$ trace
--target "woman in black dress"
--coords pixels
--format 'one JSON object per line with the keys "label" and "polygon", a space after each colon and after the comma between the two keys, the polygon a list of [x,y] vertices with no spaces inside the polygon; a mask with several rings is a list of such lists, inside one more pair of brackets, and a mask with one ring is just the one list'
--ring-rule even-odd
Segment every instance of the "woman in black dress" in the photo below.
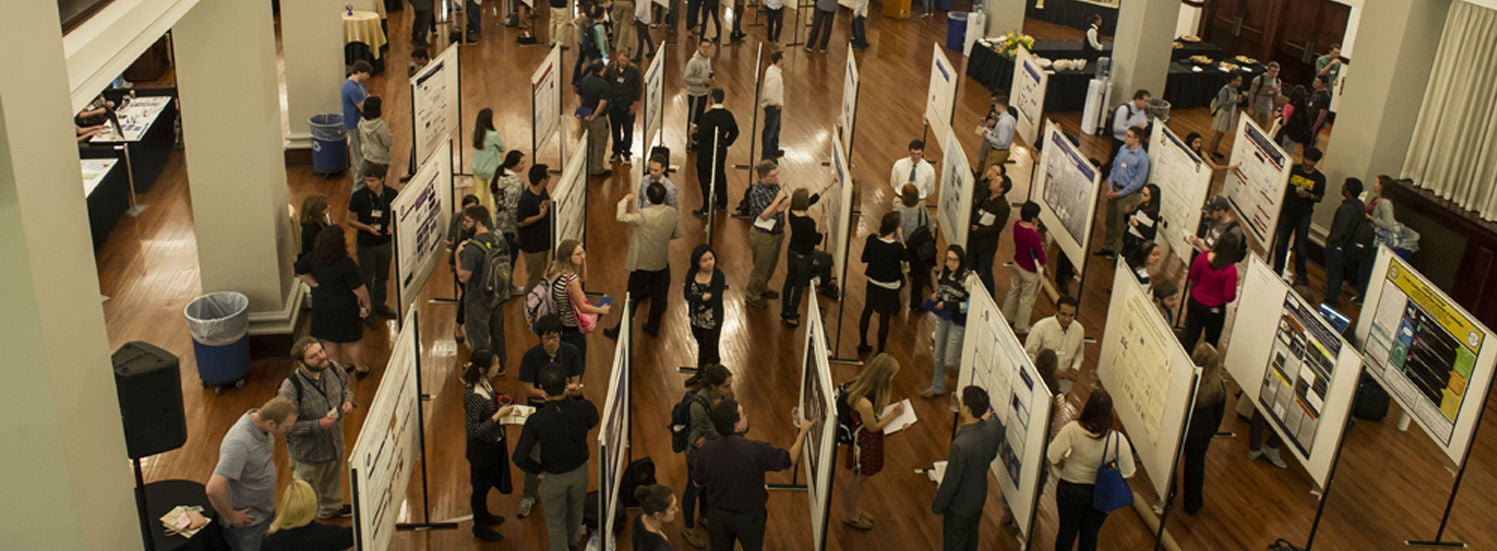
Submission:
{"label": "woman in black dress", "polygon": [[345,366],[356,370],[356,377],[362,379],[372,371],[366,361],[362,339],[361,319],[368,314],[370,299],[356,263],[348,254],[343,228],[339,225],[330,225],[318,231],[312,252],[297,263],[297,276],[312,288],[313,307],[311,314],[310,335],[320,342],[330,359],[340,358],[340,351],[347,351]]}
{"label": "woman in black dress", "polygon": [[878,235],[868,235],[861,259],[866,265],[867,285],[865,295],[865,303],[859,323],[860,343],[857,350],[861,356],[874,350],[867,342],[867,334],[872,314],[879,313],[878,345],[877,352],[881,353],[885,350],[891,316],[899,311],[901,304],[900,291],[905,281],[903,264],[908,257],[899,234],[900,218],[899,212],[888,212],[881,219]]}
{"label": "woman in black dress", "polygon": [[1225,381],[1222,371],[1221,356],[1213,345],[1204,342],[1197,345],[1192,355],[1192,362],[1203,369],[1196,395],[1194,409],[1185,435],[1183,478],[1184,510],[1191,515],[1198,513],[1204,506],[1203,493],[1206,454],[1225,416]]}
{"label": "woman in black dress", "polygon": [[688,316],[692,333],[698,345],[698,369],[721,362],[719,348],[724,313],[723,294],[726,286],[724,273],[716,268],[714,252],[709,245],[703,244],[696,247],[691,256],[691,266],[686,275],[683,292],[688,308]]}
{"label": "woman in black dress", "polygon": [[672,551],[665,525],[673,521],[679,509],[677,499],[668,487],[653,484],[639,487],[635,490],[635,497],[643,511],[635,519],[632,533],[633,549],[637,551]]}
{"label": "woman in black dress", "polygon": [[472,489],[470,503],[474,521],[473,534],[482,541],[495,542],[503,540],[503,536],[492,528],[504,522],[504,517],[491,513],[486,504],[490,490],[497,490],[504,495],[512,492],[508,450],[505,441],[505,429],[499,420],[515,410],[507,396],[495,392],[489,380],[497,376],[500,366],[497,356],[487,349],[480,349],[473,352],[461,378],[466,386],[463,400],[465,416],[466,456],[470,464],[470,478]]}

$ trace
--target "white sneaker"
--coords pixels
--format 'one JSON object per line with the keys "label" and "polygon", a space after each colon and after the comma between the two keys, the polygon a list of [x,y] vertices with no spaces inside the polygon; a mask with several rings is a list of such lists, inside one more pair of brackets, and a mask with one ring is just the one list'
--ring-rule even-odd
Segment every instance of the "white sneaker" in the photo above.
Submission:
{"label": "white sneaker", "polygon": [[1260,450],[1248,450],[1247,456],[1250,461],[1258,459],[1264,453]]}
{"label": "white sneaker", "polygon": [[1270,463],[1281,469],[1287,469],[1287,463],[1281,458],[1280,449],[1270,448],[1263,451],[1263,455],[1267,458]]}
{"label": "white sneaker", "polygon": [[527,518],[531,513],[535,500],[534,498],[524,497],[518,504],[516,515],[519,518]]}

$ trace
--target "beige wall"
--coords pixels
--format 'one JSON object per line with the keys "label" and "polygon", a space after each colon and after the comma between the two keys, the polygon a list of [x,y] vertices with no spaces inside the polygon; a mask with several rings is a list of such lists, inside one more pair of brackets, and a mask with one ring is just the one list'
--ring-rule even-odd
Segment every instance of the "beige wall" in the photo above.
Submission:
{"label": "beige wall", "polygon": [[[310,147],[310,137],[307,120],[314,114],[341,112],[339,90],[344,78],[343,48],[344,44],[341,28],[341,9],[346,2],[339,0],[297,0],[281,4],[281,39],[283,54],[288,131],[284,137],[288,147]],[[397,67],[394,63],[387,61],[393,69]]]}

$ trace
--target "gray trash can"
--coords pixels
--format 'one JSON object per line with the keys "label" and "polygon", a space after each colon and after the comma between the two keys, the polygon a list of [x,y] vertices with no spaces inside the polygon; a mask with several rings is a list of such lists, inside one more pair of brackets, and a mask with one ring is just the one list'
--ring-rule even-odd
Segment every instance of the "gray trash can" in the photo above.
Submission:
{"label": "gray trash can", "polygon": [[194,355],[202,383],[205,387],[213,386],[216,394],[223,385],[232,384],[237,387],[242,387],[250,368],[250,352],[248,338],[248,297],[238,292],[217,292],[198,297],[187,305],[184,312],[193,341]]}
{"label": "gray trash can", "polygon": [[312,147],[314,172],[325,174],[338,174],[348,169],[348,153],[347,130],[343,128],[343,115],[336,113],[326,113],[312,116],[309,121]]}
{"label": "gray trash can", "polygon": [[1166,122],[1170,120],[1171,103],[1165,99],[1156,97],[1151,99],[1149,105],[1146,109],[1149,116],[1160,120]]}

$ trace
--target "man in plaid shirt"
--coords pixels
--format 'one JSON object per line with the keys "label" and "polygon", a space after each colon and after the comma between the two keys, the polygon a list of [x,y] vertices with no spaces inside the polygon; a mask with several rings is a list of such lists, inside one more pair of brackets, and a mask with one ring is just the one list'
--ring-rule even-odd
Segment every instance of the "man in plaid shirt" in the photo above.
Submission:
{"label": "man in plaid shirt", "polygon": [[321,344],[313,338],[304,337],[296,342],[291,351],[294,367],[278,390],[278,395],[287,399],[298,407],[297,421],[286,436],[293,477],[311,484],[318,496],[318,517],[324,519],[336,516],[352,517],[351,506],[342,502],[345,447],[342,417],[353,409],[354,396],[346,373],[328,358]]}
{"label": "man in plaid shirt", "polygon": [[759,180],[749,190],[747,211],[754,223],[750,236],[750,246],[752,251],[753,265],[746,294],[746,303],[757,308],[767,308],[766,300],[780,298],[778,293],[768,289],[768,283],[777,267],[784,238],[785,219],[784,212],[790,207],[789,194],[785,193],[778,179],[779,168],[774,160],[763,160],[755,167]]}

